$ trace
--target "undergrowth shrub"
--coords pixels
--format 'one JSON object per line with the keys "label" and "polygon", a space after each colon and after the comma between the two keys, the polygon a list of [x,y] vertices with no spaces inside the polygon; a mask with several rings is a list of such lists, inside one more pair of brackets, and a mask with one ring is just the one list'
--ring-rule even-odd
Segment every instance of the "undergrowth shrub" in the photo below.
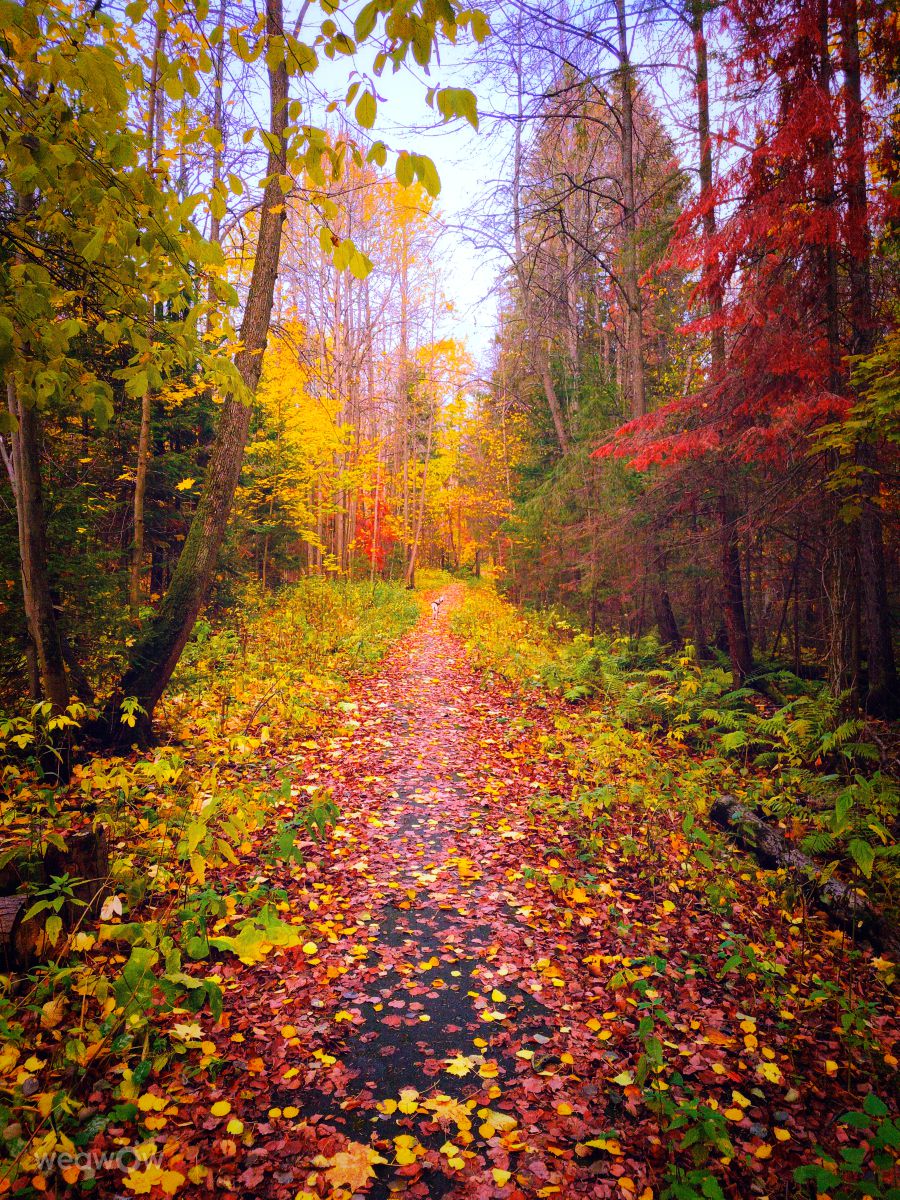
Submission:
{"label": "undergrowth shrub", "polygon": [[[206,964],[210,956],[233,954],[248,963],[309,939],[304,917],[288,915],[286,883],[341,819],[327,787],[309,794],[273,769],[272,750],[295,758],[297,745],[316,750],[333,734],[354,731],[356,706],[346,695],[349,675],[370,669],[418,616],[418,601],[402,586],[311,579],[271,596],[249,593],[246,606],[197,626],[158,714],[161,743],[150,752],[78,760],[65,785],[50,771],[61,734],[74,738],[89,711],[80,703],[55,716],[48,705],[26,705],[0,718],[0,873],[12,871],[33,915],[45,920],[43,948],[37,961],[0,975],[0,1149],[0,1180],[13,1187],[38,1171],[41,1160],[78,1152],[78,1112],[90,1087],[107,1093],[108,1105],[90,1124],[91,1137],[107,1123],[134,1118],[153,1074],[177,1060],[216,1071],[193,1014],[223,1010],[220,987]],[[93,826],[107,829],[111,861],[100,913],[81,906],[65,925],[58,915],[73,902],[79,880],[67,876],[41,881],[42,862],[50,845],[65,851],[68,837]],[[248,878],[235,869],[257,852],[265,873]]]}
{"label": "undergrowth shrub", "polygon": [[897,846],[900,789],[883,762],[885,755],[862,716],[848,711],[848,695],[834,696],[820,683],[804,681],[784,670],[765,673],[765,695],[749,684],[734,689],[730,673],[719,664],[700,662],[692,646],[667,654],[654,637],[587,636],[553,610],[534,612],[514,608],[487,583],[469,590],[462,606],[453,614],[453,624],[487,679],[498,677],[519,686],[547,689],[572,705],[555,719],[562,736],[586,745],[601,785],[610,774],[620,779],[621,794],[656,793],[666,769],[661,758],[677,753],[677,783],[668,790],[693,812],[704,812],[716,793],[731,792],[791,827],[809,854],[829,856],[822,869],[825,877],[842,868],[892,912],[900,902],[900,850]]}

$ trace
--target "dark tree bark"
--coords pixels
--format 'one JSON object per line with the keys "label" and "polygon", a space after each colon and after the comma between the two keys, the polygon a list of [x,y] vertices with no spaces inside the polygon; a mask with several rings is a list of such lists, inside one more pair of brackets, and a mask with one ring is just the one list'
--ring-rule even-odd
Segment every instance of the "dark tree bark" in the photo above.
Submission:
{"label": "dark tree bark", "polygon": [[[251,407],[231,394],[224,401],[201,497],[163,604],[132,649],[129,665],[105,711],[103,735],[108,742],[119,743],[148,739],[152,713],[177,663],[212,583],[240,472],[250,424]],[[279,177],[286,173],[286,145],[288,76],[283,56],[269,71],[272,145],[268,155],[267,181],[262,200],[256,254],[240,332],[241,347],[234,361],[245,387],[252,395],[258,383],[270,323],[285,211]],[[266,0],[266,35],[270,43],[283,37],[282,0]],[[134,729],[120,722],[121,701],[134,696],[145,711]]]}
{"label": "dark tree bark", "polygon": [[[870,271],[871,238],[867,207],[864,111],[862,97],[857,0],[844,0],[840,7],[841,40],[843,53],[847,207],[848,277],[850,290],[851,354],[867,354],[873,349],[875,333]],[[858,447],[860,517],[858,521],[858,555],[867,646],[868,685],[865,707],[875,715],[893,716],[900,712],[900,690],[892,642],[884,556],[882,518],[879,501],[880,484],[875,446],[862,440]]]}
{"label": "dark tree bark", "polygon": [[672,606],[667,586],[665,554],[654,536],[651,544],[651,560],[649,583],[655,621],[661,642],[673,648],[679,648],[684,644]]}
{"label": "dark tree bark", "polygon": [[70,699],[61,639],[53,603],[47,563],[47,541],[40,466],[40,428],[37,411],[21,402],[11,382],[7,386],[8,407],[17,427],[11,437],[11,482],[15,496],[24,605],[29,637],[38,669],[42,694],[58,712],[66,707]]}
{"label": "dark tree bark", "polygon": [[[717,508],[720,525],[720,555],[723,598],[723,608],[730,660],[735,683],[740,684],[752,670],[752,645],[746,621],[733,490],[726,479],[719,494]],[[695,62],[695,88],[698,108],[699,170],[704,233],[708,242],[713,242],[716,232],[716,218],[713,197],[713,176],[708,77],[708,54],[703,22],[704,0],[690,0],[689,21],[694,38]],[[724,334],[719,318],[722,312],[722,293],[717,283],[708,287],[710,313],[713,323],[711,338],[711,354],[713,375],[721,374],[727,361]]]}
{"label": "dark tree bark", "polygon": [[628,31],[626,21],[625,0],[616,0],[621,113],[621,138],[620,142],[622,182],[624,243],[623,250],[622,282],[627,308],[627,346],[629,370],[630,415],[633,420],[646,414],[646,398],[643,347],[643,323],[636,230],[637,218],[634,176],[634,122],[633,118],[634,86],[633,70],[628,49]]}
{"label": "dark tree bark", "polygon": [[[135,470],[135,486],[133,504],[133,539],[129,577],[129,605],[133,616],[137,614],[140,606],[142,589],[141,585],[145,543],[145,506],[147,479],[151,455],[151,438],[153,397],[149,387],[144,392],[141,403],[138,446]],[[146,166],[148,174],[152,174],[162,151],[164,115],[164,95],[159,86],[160,60],[165,44],[167,21],[164,5],[160,4],[157,9],[150,82],[148,89],[148,112],[146,134]],[[151,312],[148,334],[152,341],[154,331],[154,307],[151,301]]]}

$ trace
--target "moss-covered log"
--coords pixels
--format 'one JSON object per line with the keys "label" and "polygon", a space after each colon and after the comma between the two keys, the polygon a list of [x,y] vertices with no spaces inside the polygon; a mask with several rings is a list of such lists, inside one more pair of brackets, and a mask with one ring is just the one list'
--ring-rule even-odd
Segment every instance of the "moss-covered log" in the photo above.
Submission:
{"label": "moss-covered log", "polygon": [[756,810],[741,803],[733,797],[727,795],[717,798],[709,813],[714,822],[729,833],[743,846],[752,851],[763,866],[785,871],[810,902],[828,913],[836,925],[868,941],[877,949],[900,955],[900,931],[880,914],[858,890],[834,877],[824,878],[815,862],[790,843],[779,827],[766,821]]}

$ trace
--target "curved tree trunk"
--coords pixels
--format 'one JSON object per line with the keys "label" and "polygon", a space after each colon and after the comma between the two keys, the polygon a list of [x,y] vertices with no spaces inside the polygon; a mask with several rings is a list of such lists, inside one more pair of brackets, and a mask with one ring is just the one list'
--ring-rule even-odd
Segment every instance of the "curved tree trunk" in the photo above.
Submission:
{"label": "curved tree trunk", "polygon": [[[103,736],[107,741],[121,743],[148,738],[153,711],[175,667],[211,586],[241,469],[252,410],[241,400],[229,394],[224,400],[202,494],[175,571],[161,607],[134,646],[127,669],[105,710]],[[241,328],[241,347],[234,362],[248,391],[253,394],[258,382],[268,333],[278,267],[285,207],[278,176],[285,175],[288,77],[283,57],[269,70],[272,146],[268,155],[267,182],[262,201],[256,255]],[[283,37],[282,0],[266,0],[266,33],[270,42]],[[136,727],[130,728],[119,719],[122,699],[135,697],[144,711]]]}

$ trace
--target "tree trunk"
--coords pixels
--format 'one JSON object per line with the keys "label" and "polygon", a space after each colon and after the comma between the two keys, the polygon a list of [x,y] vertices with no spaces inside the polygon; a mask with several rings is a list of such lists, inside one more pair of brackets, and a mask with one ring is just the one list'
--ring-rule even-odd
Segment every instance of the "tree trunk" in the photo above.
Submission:
{"label": "tree trunk", "polygon": [[411,589],[415,584],[415,573],[416,561],[421,535],[424,517],[428,468],[430,459],[435,418],[436,403],[432,403],[429,419],[421,489],[417,509],[416,522],[405,579],[406,586]]}
{"label": "tree trunk", "polygon": [[[251,407],[231,394],[224,398],[216,439],[212,449],[203,491],[169,588],[159,610],[133,648],[128,667],[105,711],[106,738],[117,743],[148,737],[151,715],[176,665],[211,585],[238,481],[251,418]],[[248,393],[254,393],[259,379],[272,309],[285,209],[278,177],[286,173],[286,142],[288,77],[283,55],[268,69],[273,145],[268,154],[267,183],[262,200],[257,248],[240,333],[241,347],[234,362]],[[266,34],[270,46],[278,46],[283,37],[281,0],[266,0]],[[121,700],[134,696],[146,712],[138,728],[129,729],[118,719]]]}
{"label": "tree trunk", "polygon": [[[733,490],[726,479],[719,493],[717,506],[720,524],[720,548],[724,614],[732,672],[737,685],[752,671],[752,647],[746,623]],[[704,233],[708,242],[713,242],[716,232],[716,216],[712,198],[713,180],[712,152],[709,103],[707,45],[703,26],[704,0],[691,0],[689,14],[690,27],[694,36],[695,62],[695,87],[698,110],[699,170]],[[712,373],[717,376],[724,370],[726,359],[724,332],[720,320],[723,306],[720,286],[717,281],[708,287],[710,314],[712,319],[711,344]],[[709,266],[703,270],[708,279]]]}
{"label": "tree trunk", "polygon": [[22,404],[11,381],[7,385],[8,407],[15,426],[11,439],[11,473],[16,505],[23,597],[29,637],[34,650],[43,695],[58,712],[66,708],[70,697],[61,640],[52,599],[47,563],[46,525],[40,468],[40,429],[37,410]]}
{"label": "tree trunk", "polygon": [[627,348],[629,371],[630,416],[633,420],[646,414],[645,378],[643,354],[642,302],[639,284],[639,266],[636,237],[637,219],[634,177],[633,71],[630,61],[624,0],[616,0],[621,104],[621,167],[623,198],[623,223],[624,237],[622,271],[622,284],[628,311],[627,332]]}
{"label": "tree trunk", "polygon": [[720,548],[724,601],[723,606],[729,654],[735,685],[741,685],[753,669],[752,649],[744,611],[737,520],[729,493],[722,491],[718,499],[718,509],[720,524]]}
{"label": "tree trunk", "polygon": [[516,76],[517,117],[514,123],[512,198],[512,213],[515,261],[514,268],[521,293],[525,312],[529,352],[532,367],[540,378],[561,453],[565,457],[569,452],[570,444],[562,410],[553,380],[549,356],[544,350],[539,331],[534,329],[536,319],[532,311],[532,292],[525,268],[521,205],[521,178],[523,162],[522,132],[524,120],[521,45],[517,45],[512,65]]}
{"label": "tree trunk", "polygon": [[[146,486],[150,455],[152,408],[152,395],[148,387],[142,396],[133,506],[133,538],[129,577],[129,604],[132,614],[136,614],[140,605],[142,588],[141,584],[145,539],[145,506]],[[167,26],[165,7],[160,3],[157,10],[151,69],[148,91],[148,109],[146,135],[146,167],[149,175],[153,173],[158,153],[162,149],[163,95],[159,87],[159,67]],[[149,335],[152,342],[154,317],[154,300],[150,297]]]}
{"label": "tree trunk", "polygon": [[[842,0],[840,15],[844,75],[847,211],[848,270],[852,335],[851,354],[869,354],[875,342],[870,270],[871,238],[867,208],[864,112],[862,99],[857,0]],[[856,454],[859,471],[860,514],[858,524],[858,555],[867,646],[868,685],[865,707],[875,715],[890,717],[900,712],[900,690],[892,642],[885,569],[881,507],[879,503],[880,483],[875,446],[862,440]]]}
{"label": "tree trunk", "polygon": [[561,406],[558,397],[552,376],[552,372],[546,357],[542,357],[540,367],[541,378],[545,395],[551,415],[560,450],[563,456],[569,455],[570,443]]}

